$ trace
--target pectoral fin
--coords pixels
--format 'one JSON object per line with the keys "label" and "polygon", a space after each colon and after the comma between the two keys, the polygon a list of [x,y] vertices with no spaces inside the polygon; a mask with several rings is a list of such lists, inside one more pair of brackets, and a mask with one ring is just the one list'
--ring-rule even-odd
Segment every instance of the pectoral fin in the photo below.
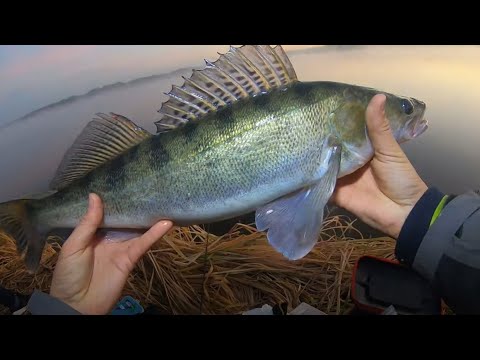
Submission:
{"label": "pectoral fin", "polygon": [[323,166],[326,166],[323,176],[316,182],[310,186],[283,197],[258,209],[256,213],[256,225],[258,230],[262,231],[267,230],[267,237],[270,244],[278,251],[291,260],[297,260],[307,255],[318,241],[323,221],[324,208],[333,192],[340,166],[341,152],[341,147],[335,145],[327,149],[327,160]]}

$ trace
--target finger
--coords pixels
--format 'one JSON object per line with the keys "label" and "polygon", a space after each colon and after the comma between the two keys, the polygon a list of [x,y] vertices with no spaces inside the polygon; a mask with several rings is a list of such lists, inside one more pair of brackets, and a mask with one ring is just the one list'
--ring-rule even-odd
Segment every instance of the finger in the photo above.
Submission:
{"label": "finger", "polygon": [[389,154],[396,153],[402,150],[394,137],[388,120],[385,113],[386,96],[383,94],[378,94],[373,97],[368,106],[366,112],[366,122],[369,136],[376,153],[383,154]]}
{"label": "finger", "polygon": [[69,247],[75,246],[75,250],[83,249],[88,246],[93,239],[96,232],[98,228],[101,224],[103,219],[103,204],[99,196],[95,194],[89,194],[89,203],[88,210],[79,223],[68,239]]}
{"label": "finger", "polygon": [[172,222],[168,221],[161,221],[152,226],[148,231],[138,238],[132,241],[128,249],[129,255],[131,260],[135,263],[150,249],[152,245],[163,237],[173,226]]}

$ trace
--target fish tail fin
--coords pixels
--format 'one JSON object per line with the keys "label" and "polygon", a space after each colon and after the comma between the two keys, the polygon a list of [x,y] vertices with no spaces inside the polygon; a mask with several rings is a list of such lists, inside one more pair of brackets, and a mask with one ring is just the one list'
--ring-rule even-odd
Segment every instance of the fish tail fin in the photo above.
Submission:
{"label": "fish tail fin", "polygon": [[19,254],[25,254],[24,261],[28,271],[32,273],[36,272],[39,266],[46,238],[42,236],[31,220],[31,216],[30,205],[36,200],[16,200],[3,203],[0,203],[0,230],[15,240]]}

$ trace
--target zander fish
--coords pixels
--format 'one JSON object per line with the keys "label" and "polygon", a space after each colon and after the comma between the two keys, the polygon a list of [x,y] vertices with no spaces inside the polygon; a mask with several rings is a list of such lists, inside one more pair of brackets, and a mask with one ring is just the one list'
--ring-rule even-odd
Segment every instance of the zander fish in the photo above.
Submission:
{"label": "zander fish", "polygon": [[105,205],[103,229],[112,229],[117,235],[124,231],[148,228],[161,219],[170,219],[177,225],[205,224],[231,218],[255,211],[257,230],[267,231],[268,242],[288,259],[300,259],[310,252],[319,238],[325,205],[331,196],[337,179],[355,171],[367,163],[373,156],[373,149],[366,130],[365,113],[367,105],[375,94],[382,93],[387,96],[386,111],[395,137],[399,143],[416,137],[428,127],[424,119],[425,103],[410,97],[400,96],[361,86],[324,81],[302,82],[298,80],[292,65],[281,46],[247,45],[237,48],[233,47],[212,63],[207,61],[204,70],[194,70],[190,78],[184,78],[183,86],[173,86],[159,112],[162,117],[157,123],[157,134],[151,134],[123,116],[100,114],[89,123],[66,154],[51,185],[53,192],[40,199],[22,199],[0,204],[0,228],[16,239],[19,251],[24,254],[27,267],[33,272],[37,269],[48,233],[54,228],[74,228],[86,210],[89,192],[97,193]]}

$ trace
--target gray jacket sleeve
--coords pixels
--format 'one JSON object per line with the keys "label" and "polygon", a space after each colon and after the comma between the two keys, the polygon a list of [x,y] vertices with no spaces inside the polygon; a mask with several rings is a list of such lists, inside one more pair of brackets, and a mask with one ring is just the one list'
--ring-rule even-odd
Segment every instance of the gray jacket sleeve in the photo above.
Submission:
{"label": "gray jacket sleeve", "polygon": [[444,194],[433,188],[427,191],[414,208],[407,219],[402,229],[397,243],[396,252],[397,258],[410,266],[433,284],[436,290],[442,298],[452,309],[456,314],[480,314],[480,195],[476,192],[470,192],[457,196],[450,196],[447,203],[431,226],[430,221]]}
{"label": "gray jacket sleeve", "polygon": [[27,309],[30,314],[35,315],[82,315],[82,314],[60,300],[45,293],[35,290],[30,299],[27,305]]}

